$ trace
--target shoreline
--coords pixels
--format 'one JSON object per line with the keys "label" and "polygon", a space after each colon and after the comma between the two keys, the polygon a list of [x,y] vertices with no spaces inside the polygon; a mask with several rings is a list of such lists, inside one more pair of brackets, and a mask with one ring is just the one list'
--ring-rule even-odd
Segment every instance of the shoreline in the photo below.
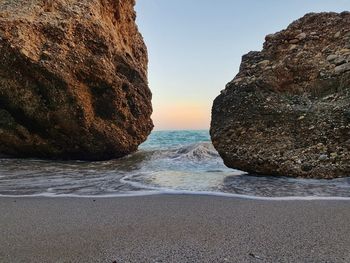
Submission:
{"label": "shoreline", "polygon": [[0,197],[0,262],[163,262],[347,262],[350,258],[350,202],[331,200],[296,201],[291,200],[280,202],[200,195],[159,195],[155,195],[121,198],[59,198],[37,197],[18,198],[14,197]]}
{"label": "shoreline", "polygon": [[18,198],[22,199],[29,198],[48,198],[53,199],[57,198],[88,199],[102,199],[125,198],[141,197],[160,196],[178,196],[213,197],[233,199],[237,199],[257,201],[350,201],[350,197],[334,196],[282,196],[280,197],[276,196],[272,197],[258,196],[239,194],[228,193],[222,192],[196,191],[176,190],[167,190],[163,191],[156,191],[152,192],[142,191],[133,191],[129,193],[116,194],[104,195],[87,195],[65,194],[50,194],[46,193],[42,194],[24,195],[0,195],[0,199],[3,198]]}

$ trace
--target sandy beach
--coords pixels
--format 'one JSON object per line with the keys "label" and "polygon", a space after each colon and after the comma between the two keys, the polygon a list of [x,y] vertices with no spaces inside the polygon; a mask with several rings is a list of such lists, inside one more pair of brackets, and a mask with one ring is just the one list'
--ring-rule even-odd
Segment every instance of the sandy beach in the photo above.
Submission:
{"label": "sandy beach", "polygon": [[350,262],[350,201],[263,201],[207,196],[175,195],[157,195],[155,196],[112,198],[0,198],[0,262],[7,262],[223,262]]}

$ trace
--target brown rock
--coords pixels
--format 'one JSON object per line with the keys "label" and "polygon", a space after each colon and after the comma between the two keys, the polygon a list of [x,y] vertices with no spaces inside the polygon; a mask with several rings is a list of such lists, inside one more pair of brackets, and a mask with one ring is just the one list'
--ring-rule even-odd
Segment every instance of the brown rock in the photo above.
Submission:
{"label": "brown rock", "polygon": [[0,154],[18,157],[27,157],[98,160],[120,157],[137,150],[138,145],[145,140],[153,127],[150,117],[152,112],[151,95],[147,82],[147,50],[135,23],[134,0],[117,1],[113,0],[57,0],[53,1],[41,0],[2,0],[0,7]]}
{"label": "brown rock", "polygon": [[343,73],[347,71],[350,71],[350,63],[345,63],[347,64],[342,64],[336,67],[335,68],[335,73],[339,73],[339,74]]}
{"label": "brown rock", "polygon": [[[228,166],[256,174],[302,177],[327,178],[350,176],[350,72],[346,47],[348,42],[343,33],[350,27],[350,13],[322,13],[318,14],[309,14],[291,24],[287,29],[267,37],[262,51],[249,53],[243,57],[239,73],[226,87],[225,91],[215,99],[212,111],[211,136],[214,145]],[[291,39],[302,39],[302,45],[298,45],[298,49],[290,48]],[[266,60],[270,61],[271,71],[255,66]],[[256,78],[256,82],[249,82],[252,75]],[[334,35],[339,36],[335,41]]]}
{"label": "brown rock", "polygon": [[299,43],[300,40],[298,39],[293,39],[288,42],[291,44],[295,44]]}

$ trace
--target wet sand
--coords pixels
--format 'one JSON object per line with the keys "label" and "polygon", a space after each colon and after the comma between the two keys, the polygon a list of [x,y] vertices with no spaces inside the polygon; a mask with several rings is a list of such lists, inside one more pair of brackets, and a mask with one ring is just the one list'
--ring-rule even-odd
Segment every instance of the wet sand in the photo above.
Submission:
{"label": "wet sand", "polygon": [[265,201],[207,196],[175,195],[158,195],[156,196],[109,198],[0,198],[0,262],[157,262],[316,262],[350,262],[350,201]]}

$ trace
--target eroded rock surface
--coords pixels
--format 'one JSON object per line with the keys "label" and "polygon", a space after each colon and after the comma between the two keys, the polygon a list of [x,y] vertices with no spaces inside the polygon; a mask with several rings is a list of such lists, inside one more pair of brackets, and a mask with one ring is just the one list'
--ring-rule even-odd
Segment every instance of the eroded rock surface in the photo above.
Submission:
{"label": "eroded rock surface", "polygon": [[134,0],[9,0],[1,0],[0,6],[0,153],[7,156],[71,159],[98,160],[120,157],[132,152],[146,139],[153,127],[150,117],[152,112],[151,95],[147,80],[147,50],[135,23]]}
{"label": "eroded rock surface", "polygon": [[308,14],[290,25],[286,30],[267,36],[262,52],[251,52],[243,57],[239,73],[226,87],[214,102],[212,112],[211,135],[214,146],[219,152],[227,166],[244,170],[251,173],[259,174],[317,178],[330,178],[350,176],[350,12],[339,13],[330,13]]}

